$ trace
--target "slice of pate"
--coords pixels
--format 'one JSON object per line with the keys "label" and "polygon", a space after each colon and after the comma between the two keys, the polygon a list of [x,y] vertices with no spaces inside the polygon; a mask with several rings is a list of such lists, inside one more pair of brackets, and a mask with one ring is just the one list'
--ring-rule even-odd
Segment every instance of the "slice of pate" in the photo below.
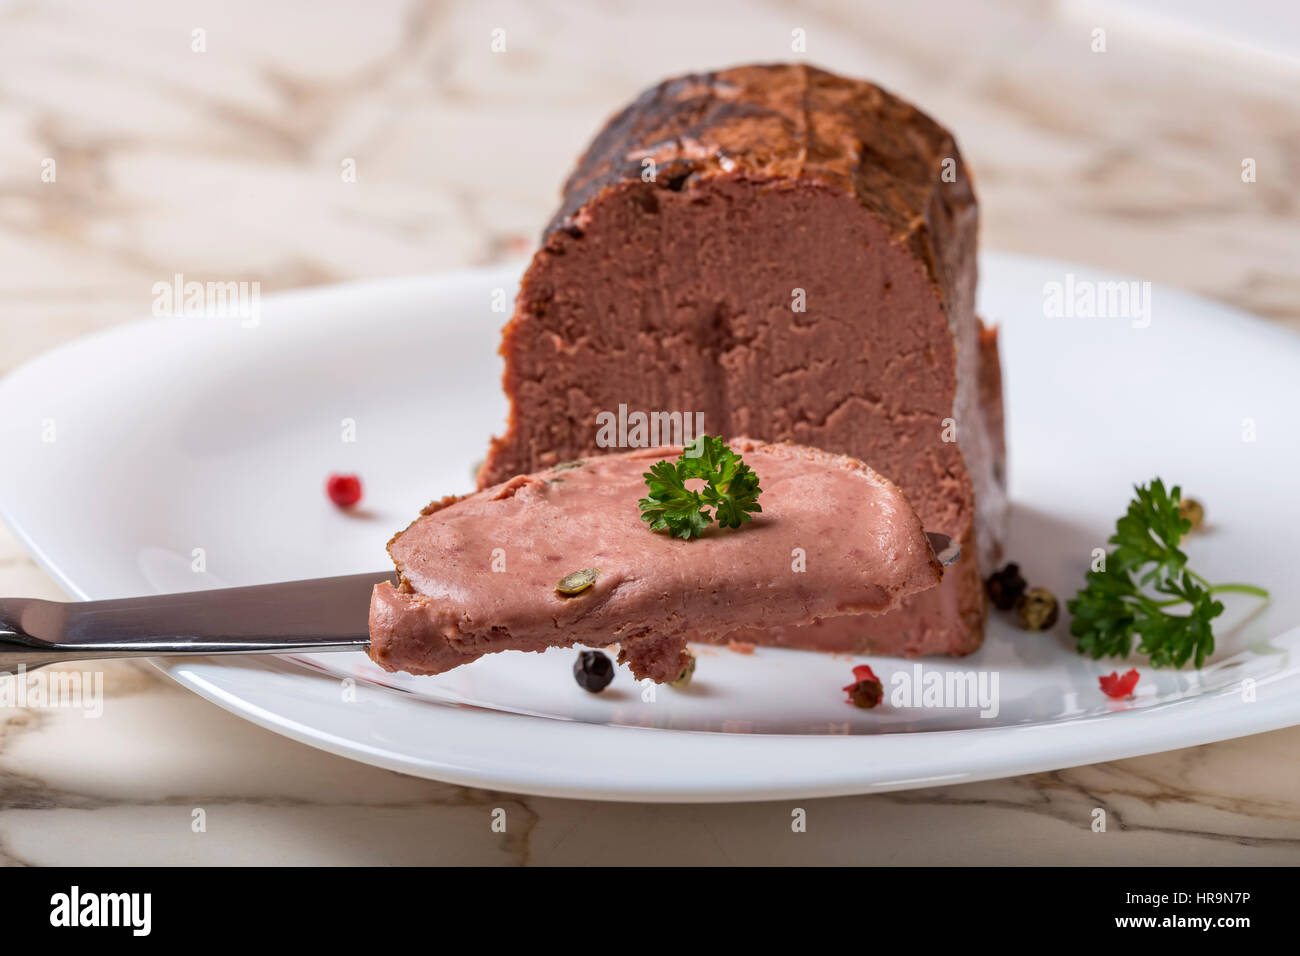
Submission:
{"label": "slice of pate", "polygon": [[[676,679],[690,660],[685,644],[741,629],[802,625],[849,614],[879,614],[896,608],[906,596],[937,585],[943,575],[915,512],[895,485],[858,460],[801,446],[738,439],[728,443],[760,477],[762,512],[738,529],[710,526],[701,538],[684,540],[651,530],[641,519],[637,501],[647,493],[643,475],[657,459],[677,460],[681,447],[662,447],[596,457],[509,480],[470,495],[436,501],[388,544],[399,578],[375,587],[370,610],[371,658],[385,670],[436,675],[500,650],[540,651],[553,646],[620,644],[619,658],[638,677],[664,682]],[[571,573],[594,569],[595,582],[575,595],[558,592],[557,583]]]}

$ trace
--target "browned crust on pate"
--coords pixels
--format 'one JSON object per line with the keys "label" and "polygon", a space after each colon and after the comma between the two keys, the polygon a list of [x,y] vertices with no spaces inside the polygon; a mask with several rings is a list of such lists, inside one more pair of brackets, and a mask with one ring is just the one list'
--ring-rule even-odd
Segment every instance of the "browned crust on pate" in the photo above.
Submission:
{"label": "browned crust on pate", "polygon": [[989,417],[989,432],[995,442],[995,461],[1004,462],[1006,454],[1002,374],[999,355],[999,327],[985,324],[984,319],[978,319],[980,362],[979,385],[981,406]]}
{"label": "browned crust on pate", "polygon": [[907,246],[922,261],[945,304],[951,300],[954,286],[972,250],[977,206],[971,179],[952,134],[911,104],[870,82],[843,77],[806,64],[763,64],[670,78],[650,88],[605,123],[566,181],[560,208],[542,233],[545,246],[556,233],[581,234],[583,208],[606,191],[628,182],[642,183],[643,160],[654,160],[657,186],[686,192],[716,177],[738,177],[763,181],[815,181],[852,196],[886,225],[893,239]]}
{"label": "browned crust on pate", "polygon": [[434,513],[447,507],[466,497],[466,495],[451,494],[435,501],[432,501],[421,509],[420,515],[425,516]]}

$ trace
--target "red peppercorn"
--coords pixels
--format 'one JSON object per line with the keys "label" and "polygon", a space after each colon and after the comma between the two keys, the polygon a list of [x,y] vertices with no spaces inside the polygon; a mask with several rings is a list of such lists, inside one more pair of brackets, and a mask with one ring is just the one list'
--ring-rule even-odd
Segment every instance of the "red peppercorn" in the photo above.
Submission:
{"label": "red peppercorn", "polygon": [[1131,669],[1122,676],[1115,672],[1109,675],[1099,677],[1100,688],[1107,696],[1118,699],[1131,697],[1140,675],[1136,669]]}
{"label": "red peppercorn", "polygon": [[848,695],[848,701],[861,708],[868,709],[875,707],[883,697],[883,685],[869,665],[859,665],[852,668],[855,682],[842,688]]}
{"label": "red peppercorn", "polygon": [[856,681],[869,680],[880,683],[879,679],[869,665],[858,665],[853,668],[853,674]]}
{"label": "red peppercorn", "polygon": [[362,494],[361,482],[358,476],[352,475],[331,474],[328,479],[326,487],[327,493],[331,501],[336,505],[343,508],[348,508],[354,506],[361,500]]}

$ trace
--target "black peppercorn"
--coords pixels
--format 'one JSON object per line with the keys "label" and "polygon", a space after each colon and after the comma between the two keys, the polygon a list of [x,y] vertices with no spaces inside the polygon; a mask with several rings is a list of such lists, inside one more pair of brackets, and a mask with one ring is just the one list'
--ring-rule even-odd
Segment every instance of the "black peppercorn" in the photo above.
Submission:
{"label": "black peppercorn", "polygon": [[865,679],[853,684],[850,693],[853,704],[857,707],[867,709],[873,708],[879,704],[883,696],[883,687],[878,680]]}
{"label": "black peppercorn", "polygon": [[1036,586],[1024,593],[1016,603],[1017,618],[1020,626],[1027,630],[1038,631],[1050,629],[1057,621],[1059,612],[1057,600],[1049,590]]}
{"label": "black peppercorn", "polygon": [[598,693],[604,690],[612,681],[614,674],[614,666],[610,659],[601,651],[581,651],[573,666],[573,674],[579,686],[592,693]]}
{"label": "black peppercorn", "polygon": [[1025,591],[1027,583],[1020,573],[1017,563],[1009,563],[1005,567],[991,575],[986,582],[986,590],[991,601],[998,610],[1011,610]]}

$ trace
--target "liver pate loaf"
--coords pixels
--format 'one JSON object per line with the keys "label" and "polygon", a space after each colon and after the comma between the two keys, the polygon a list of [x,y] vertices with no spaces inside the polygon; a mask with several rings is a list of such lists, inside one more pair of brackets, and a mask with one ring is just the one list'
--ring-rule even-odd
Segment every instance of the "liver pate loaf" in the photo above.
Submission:
{"label": "liver pate loaf", "polygon": [[996,338],[975,316],[977,204],[953,136],[925,115],[876,86],[799,64],[743,67],[663,81],[610,120],[580,160],[526,275],[503,338],[504,382],[511,406],[506,432],[494,441],[478,479],[481,488],[570,459],[599,453],[597,416],[620,408],[702,414],[708,433],[791,441],[864,460],[900,487],[927,527],[959,539],[963,556],[936,587],[914,595],[894,612],[732,634],[754,642],[815,649],[906,655],[970,653],[982,642],[984,614],[981,561],[987,570],[1000,545],[1004,513],[1002,413]]}

